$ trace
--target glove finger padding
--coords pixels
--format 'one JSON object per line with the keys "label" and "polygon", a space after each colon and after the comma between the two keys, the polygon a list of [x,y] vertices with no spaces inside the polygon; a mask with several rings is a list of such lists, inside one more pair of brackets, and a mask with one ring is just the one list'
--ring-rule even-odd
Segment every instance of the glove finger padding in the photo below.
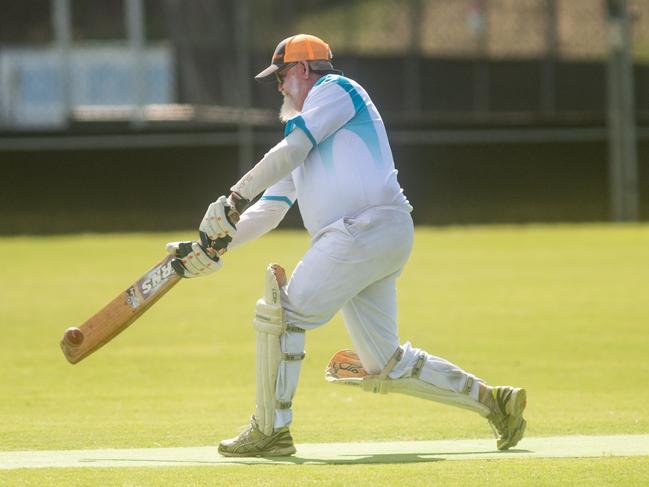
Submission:
{"label": "glove finger padding", "polygon": [[211,257],[198,242],[188,242],[171,242],[166,245],[167,252],[177,257],[171,262],[172,266],[177,273],[183,277],[189,278],[196,277],[201,277],[218,271],[223,265],[222,261],[217,257]]}
{"label": "glove finger padding", "polygon": [[231,208],[226,197],[221,195],[215,202],[210,204],[200,224],[199,230],[207,235],[212,241],[226,237],[234,237],[236,234],[236,228],[230,220],[228,214]]}
{"label": "glove finger padding", "polygon": [[199,231],[200,242],[204,249],[206,249],[211,256],[215,255],[219,256],[223,254],[227,251],[228,246],[232,240],[231,236],[226,236],[222,238],[218,238],[214,240],[210,239],[205,232]]}
{"label": "glove finger padding", "polygon": [[192,242],[192,253],[189,254],[183,262],[187,268],[197,275],[203,275],[212,273],[222,267],[222,263],[218,257],[214,259],[208,255],[206,251],[196,242]]}

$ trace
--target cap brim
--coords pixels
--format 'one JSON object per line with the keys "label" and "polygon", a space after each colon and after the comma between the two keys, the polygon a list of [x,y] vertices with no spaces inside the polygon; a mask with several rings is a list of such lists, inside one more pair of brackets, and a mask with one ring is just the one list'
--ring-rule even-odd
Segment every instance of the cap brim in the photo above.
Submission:
{"label": "cap brim", "polygon": [[255,80],[262,82],[266,82],[275,81],[274,73],[279,70],[279,66],[275,65],[276,64],[272,64],[255,76]]}

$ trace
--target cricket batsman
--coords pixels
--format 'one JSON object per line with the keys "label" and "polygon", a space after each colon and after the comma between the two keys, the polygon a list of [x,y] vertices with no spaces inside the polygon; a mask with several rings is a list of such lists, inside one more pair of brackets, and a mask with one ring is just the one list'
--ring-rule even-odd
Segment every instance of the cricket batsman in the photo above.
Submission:
{"label": "cricket batsman", "polygon": [[[306,229],[313,241],[288,281],[281,266],[272,265],[266,271],[264,296],[257,301],[253,324],[256,330],[256,407],[248,428],[234,438],[221,441],[218,450],[222,456],[240,457],[293,455],[296,451],[289,429],[292,419],[292,404],[305,351],[305,333],[328,322],[340,309],[355,350],[337,352],[328,366],[326,376],[332,382],[354,384],[369,392],[402,393],[466,409],[485,417],[495,432],[498,449],[505,450],[515,446],[523,436],[526,424],[522,414],[527,402],[525,389],[491,385],[442,358],[430,354],[407,343],[401,344],[397,330],[396,281],[409,257],[413,241],[412,208],[398,182],[393,157],[381,115],[363,87],[333,67],[330,46],[314,35],[299,34],[279,42],[269,65],[254,78],[261,82],[275,82],[283,98],[279,119],[285,124],[284,137],[246,174],[208,208],[199,227],[200,241],[169,243],[166,249],[177,257],[173,265],[185,277],[205,276],[220,269],[224,251],[254,240],[277,226],[296,200]],[[262,192],[261,198],[249,205]]]}

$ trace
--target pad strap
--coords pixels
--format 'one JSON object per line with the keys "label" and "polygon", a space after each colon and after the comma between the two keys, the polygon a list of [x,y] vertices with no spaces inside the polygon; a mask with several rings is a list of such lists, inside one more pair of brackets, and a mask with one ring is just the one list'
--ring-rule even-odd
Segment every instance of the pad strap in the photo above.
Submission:
{"label": "pad strap", "polygon": [[474,381],[473,377],[471,377],[469,376],[462,391],[462,393],[469,395],[471,391]]}
{"label": "pad strap", "polygon": [[378,376],[378,380],[385,380],[393,369],[403,356],[404,352],[401,347],[397,347],[397,348],[386,364],[385,366]]}
{"label": "pad strap", "polygon": [[299,361],[303,360],[305,356],[304,352],[300,353],[282,353],[282,360],[285,361]]}
{"label": "pad strap", "polygon": [[422,353],[421,352],[418,356],[417,360],[412,368],[411,377],[415,378],[419,378],[420,375],[424,365],[426,361],[426,354]]}
{"label": "pad strap", "polygon": [[389,374],[394,368],[403,356],[404,352],[402,348],[398,347],[386,364],[382,371],[377,375],[369,375],[363,378],[361,385],[364,390],[369,392],[385,394],[389,393]]}

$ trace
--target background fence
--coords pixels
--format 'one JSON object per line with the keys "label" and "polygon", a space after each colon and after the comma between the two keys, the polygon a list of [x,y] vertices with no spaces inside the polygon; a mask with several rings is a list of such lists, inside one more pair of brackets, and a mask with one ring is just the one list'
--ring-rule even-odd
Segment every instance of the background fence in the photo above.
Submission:
{"label": "background fence", "polygon": [[[335,64],[367,88],[386,120],[403,184],[414,203],[419,223],[603,220],[614,214],[613,168],[607,142],[610,131],[607,67],[611,57],[610,0],[123,0],[5,0],[0,18],[0,157],[3,199],[1,232],[29,232],[46,220],[51,231],[141,228],[144,213],[156,229],[191,225],[205,202],[227,188],[281,133],[276,116],[279,99],[274,89],[256,84],[251,76],[267,64],[276,42],[299,31],[321,36],[333,47]],[[638,169],[627,187],[639,194],[640,216],[647,214],[647,149],[649,118],[649,0],[628,1],[634,93],[632,116],[638,122]],[[193,164],[210,176],[192,192],[174,187],[170,178],[181,164]],[[51,215],[42,215],[35,200],[49,199]],[[169,203],[162,195],[176,193],[180,202]]]}

